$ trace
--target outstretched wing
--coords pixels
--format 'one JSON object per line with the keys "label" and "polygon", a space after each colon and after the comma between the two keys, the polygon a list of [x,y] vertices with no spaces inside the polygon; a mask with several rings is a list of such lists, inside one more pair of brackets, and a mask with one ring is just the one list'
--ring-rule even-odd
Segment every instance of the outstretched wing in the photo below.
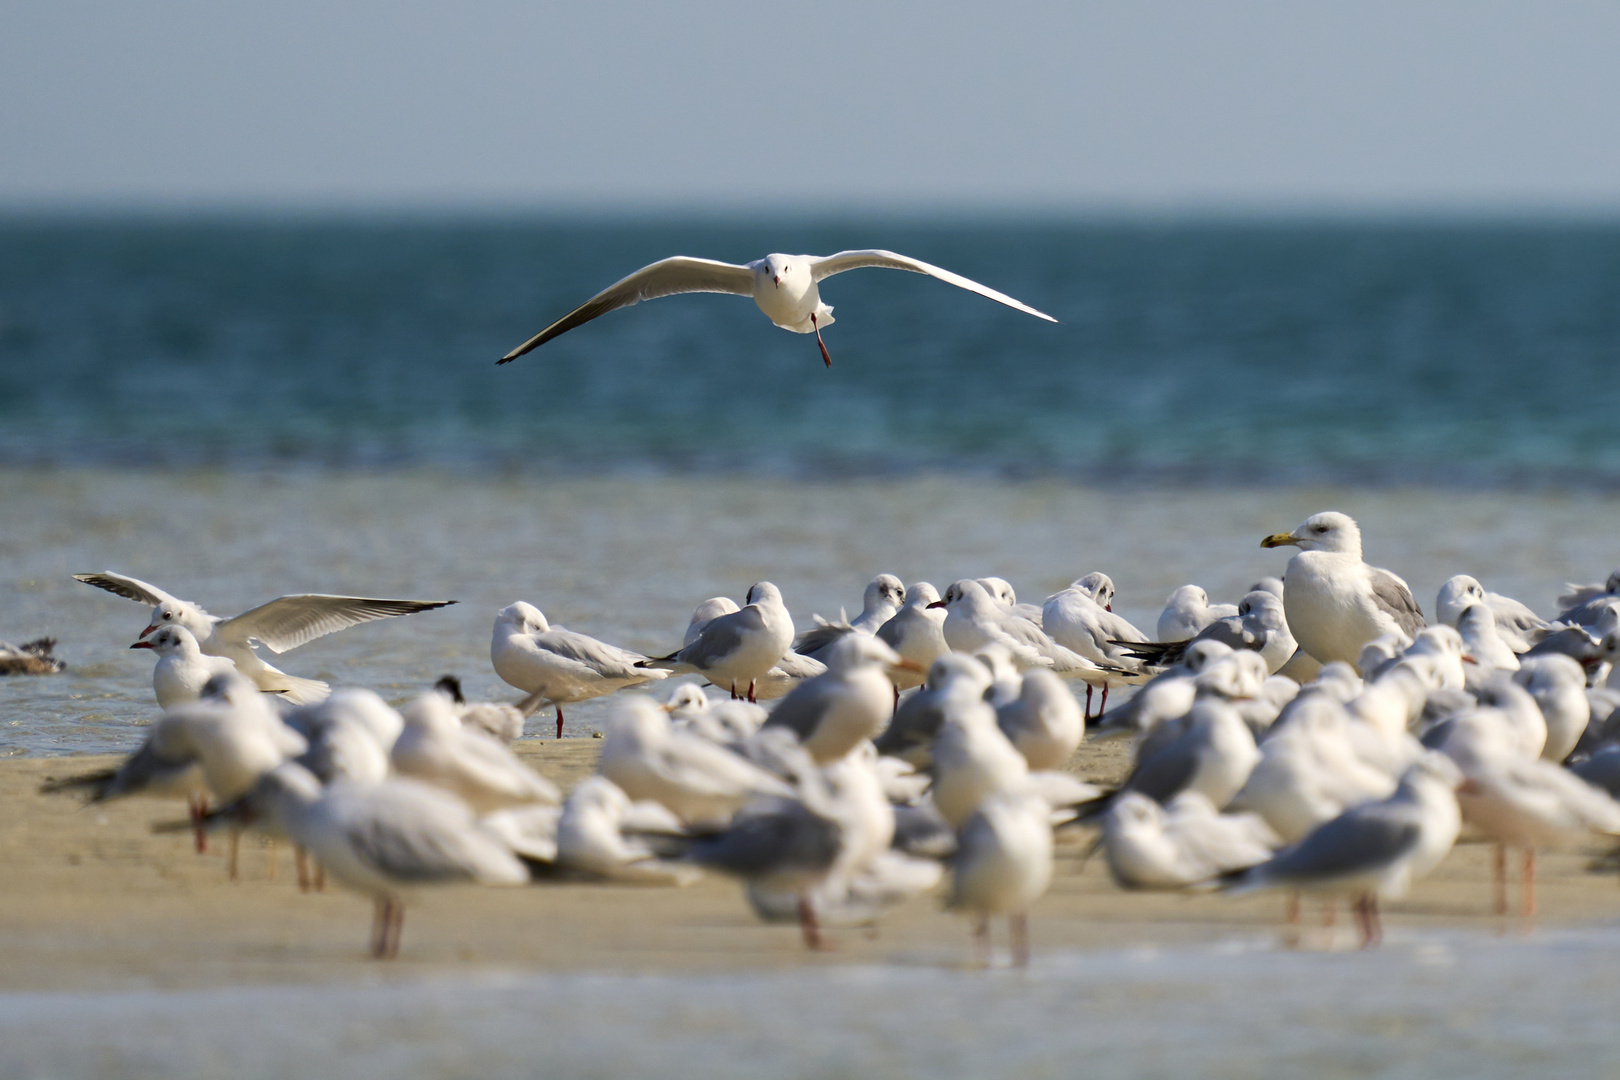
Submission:
{"label": "outstretched wing", "polygon": [[246,643],[251,639],[279,654],[320,637],[367,621],[409,614],[450,605],[456,601],[424,601],[381,599],[313,594],[296,594],[277,598],[217,625],[214,632],[224,640]]}
{"label": "outstretched wing", "polygon": [[753,296],[753,273],[749,267],[693,257],[677,256],[656,262],[624,278],[552,324],[501,358],[496,364],[505,364],[570,330],[609,312],[646,300],[684,293],[707,292]]}
{"label": "outstretched wing", "polygon": [[899,269],[931,276],[1047,321],[1054,322],[1058,320],[1007,295],[947,270],[922,261],[885,250],[874,249],[846,251],[812,260],[812,275],[818,282],[833,275],[854,269],[872,267]]}
{"label": "outstretched wing", "polygon": [[73,574],[73,579],[96,587],[134,601],[156,607],[166,602],[180,602],[176,598],[152,585],[134,578],[111,572]]}

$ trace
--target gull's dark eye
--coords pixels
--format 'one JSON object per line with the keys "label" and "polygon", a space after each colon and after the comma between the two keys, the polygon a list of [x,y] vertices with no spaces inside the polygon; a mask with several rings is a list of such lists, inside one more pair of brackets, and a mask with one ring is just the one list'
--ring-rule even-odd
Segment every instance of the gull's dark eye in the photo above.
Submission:
{"label": "gull's dark eye", "polygon": [[164,620],[168,620],[172,618],[172,614],[169,612],[164,612],[162,616]]}
{"label": "gull's dark eye", "polygon": [[1318,525],[1314,527],[1314,531],[1319,534],[1328,531],[1328,527],[1325,525]]}

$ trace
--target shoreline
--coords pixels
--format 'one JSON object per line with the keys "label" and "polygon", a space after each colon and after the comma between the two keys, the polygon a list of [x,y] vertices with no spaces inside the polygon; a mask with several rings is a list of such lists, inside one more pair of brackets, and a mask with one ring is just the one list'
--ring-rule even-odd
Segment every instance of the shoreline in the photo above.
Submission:
{"label": "shoreline", "polygon": [[[968,923],[941,910],[938,895],[923,896],[890,912],[872,929],[831,929],[835,953],[809,954],[793,925],[765,925],[751,915],[738,884],[712,875],[685,889],[583,884],[543,884],[521,889],[451,888],[410,909],[400,960],[382,965],[364,957],[370,902],[340,890],[300,896],[283,847],[277,880],[269,880],[264,843],[245,839],[240,883],[225,880],[221,841],[197,857],[188,835],[153,835],[149,826],[184,815],[178,804],[136,799],[80,809],[74,797],[37,794],[41,781],[97,767],[115,758],[88,756],[0,760],[0,945],[0,993],[29,995],[86,991],[129,992],[233,986],[387,984],[424,978],[520,977],[553,974],[684,975],[878,967],[958,971],[969,963]],[[1099,856],[1081,865],[1090,831],[1062,835],[1052,888],[1031,914],[1035,957],[1131,950],[1278,951],[1286,948],[1280,893],[1240,897],[1129,893],[1114,887]],[[1455,932],[1516,938],[1530,929],[1519,918],[1490,915],[1489,847],[1463,844],[1406,899],[1386,905],[1386,922],[1393,940]],[[1609,877],[1586,873],[1587,855],[1570,850],[1541,857],[1539,930],[1613,927],[1620,912],[1620,891]],[[524,739],[515,750],[534,767],[567,789],[592,771],[600,741]],[[1312,951],[1349,949],[1356,936],[1345,912],[1330,931],[1321,928],[1319,906],[1307,900],[1299,947]],[[1123,743],[1083,746],[1070,768],[1088,779],[1117,779],[1126,764]],[[998,956],[1005,955],[1004,926],[996,926]]]}

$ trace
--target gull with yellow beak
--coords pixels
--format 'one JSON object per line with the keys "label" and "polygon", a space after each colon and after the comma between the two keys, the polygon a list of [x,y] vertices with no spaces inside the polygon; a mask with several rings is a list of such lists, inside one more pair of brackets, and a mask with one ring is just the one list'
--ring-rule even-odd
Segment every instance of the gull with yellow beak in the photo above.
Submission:
{"label": "gull with yellow beak", "polygon": [[834,321],[831,307],[821,302],[818,285],[825,278],[857,268],[890,268],[928,275],[1049,322],[1057,320],[1009,296],[940,267],[889,250],[849,250],[828,256],[771,254],[745,265],[684,256],[669,257],[644,267],[601,292],[502,357],[497,364],[506,364],[568,331],[612,311],[650,299],[686,293],[721,293],[752,297],[762,312],[777,326],[801,334],[816,334],[823,361],[829,369],[832,361],[819,332]]}
{"label": "gull with yellow beak", "polygon": [[1262,547],[1296,546],[1301,550],[1289,560],[1285,573],[1284,606],[1288,627],[1303,650],[1323,664],[1340,661],[1356,666],[1365,645],[1386,634],[1399,633],[1410,641],[1426,626],[1423,614],[1406,582],[1390,571],[1368,565],[1362,559],[1361,535],[1356,521],[1341,512],[1321,512],[1308,518],[1292,533],[1269,535],[1260,542]]}

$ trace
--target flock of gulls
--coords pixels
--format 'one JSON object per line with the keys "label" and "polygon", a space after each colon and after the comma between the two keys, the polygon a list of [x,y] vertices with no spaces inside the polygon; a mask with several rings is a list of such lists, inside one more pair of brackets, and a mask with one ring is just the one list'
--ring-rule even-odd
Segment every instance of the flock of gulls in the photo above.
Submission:
{"label": "flock of gulls", "polygon": [[[869,924],[889,908],[943,886],[946,904],[972,918],[975,956],[988,963],[991,917],[1008,918],[1014,963],[1028,962],[1028,912],[1052,881],[1055,830],[1091,830],[1115,882],[1126,890],[1286,891],[1293,920],[1303,893],[1351,904],[1364,946],[1380,940],[1379,906],[1434,869],[1461,838],[1496,844],[1495,908],[1507,910],[1506,852],[1522,853],[1522,911],[1533,914],[1536,851],[1620,831],[1620,592],[1620,570],[1603,584],[1571,588],[1550,620],[1462,575],[1445,582],[1430,625],[1401,577],[1363,562],[1360,531],[1350,516],[1327,511],[1261,544],[1298,547],[1281,577],[1262,580],[1236,605],[1216,604],[1195,584],[1174,591],[1150,636],[1113,612],[1114,582],[1091,572],[1037,606],[1019,602],[1008,582],[991,576],[936,587],[881,574],[867,586],[861,614],[797,630],[779,589],[769,581],[698,604],[680,647],[651,658],[551,624],[536,606],[518,601],[497,613],[490,649],[495,674],[525,695],[517,704],[467,702],[451,676],[396,709],[372,691],[289,676],[261,658],[365,621],[426,611],[447,602],[288,595],[229,619],[113,572],[78,579],[152,607],[133,647],[156,653],[153,686],[162,711],[141,747],[116,769],[47,783],[45,791],[88,790],[94,802],[138,794],[187,800],[199,850],[211,829],[229,831],[231,876],[244,829],[293,844],[302,887],[331,879],[374,900],[373,954],[397,955],[405,906],[420,890],[453,883],[507,886],[574,878],[679,886],[710,870],[740,879],[761,918],[798,922],[809,948],[825,946],[824,926]],[[699,291],[750,296],[776,326],[818,337],[833,318],[817,287],[828,276],[867,266],[921,272],[1050,322],[1052,317],[955,273],[889,251],[865,250],[820,257],[773,254],[744,266],[680,256],[655,263],[609,287],[502,358],[502,364],[602,315],[646,299]],[[560,739],[565,705],[624,691],[608,714],[596,774],[565,795],[509,749],[536,709],[554,707]],[[1066,769],[1086,737],[1134,739],[1134,767],[1113,789],[1083,782]],[[47,673],[49,644],[0,649],[5,670]],[[688,675],[660,700],[652,685]]]}
{"label": "flock of gulls", "polygon": [[[580,878],[679,887],[712,870],[742,880],[750,907],[765,920],[797,921],[809,948],[824,947],[826,926],[870,925],[887,909],[943,887],[946,904],[974,920],[974,956],[988,963],[990,919],[1008,918],[1013,962],[1028,962],[1028,911],[1051,883],[1056,831],[1089,829],[1116,884],[1127,890],[1286,891],[1292,921],[1304,893],[1350,903],[1364,946],[1380,941],[1379,901],[1401,896],[1463,839],[1497,844],[1494,907],[1507,910],[1506,853],[1522,853],[1521,910],[1533,914],[1536,851],[1620,831],[1620,570],[1603,584],[1570,588],[1550,620],[1462,575],[1445,582],[1430,625],[1402,578],[1363,562],[1357,523],[1329,511],[1261,544],[1298,547],[1281,577],[1260,580],[1238,605],[1217,604],[1193,584],[1173,591],[1150,636],[1113,612],[1114,582],[1091,572],[1038,605],[1022,603],[1002,578],[959,579],[944,590],[881,573],[866,587],[862,612],[797,631],[778,587],[762,580],[738,603],[720,596],[699,603],[679,648],[652,658],[549,623],[534,605],[517,601],[495,615],[490,654],[495,674],[526,696],[515,704],[468,702],[451,676],[396,709],[371,690],[291,677],[260,658],[361,622],[431,610],[447,602],[289,595],[227,620],[123,574],[79,574],[77,579],[152,606],[133,647],[155,652],[153,687],[162,711],[140,748],[115,769],[48,782],[45,792],[87,790],[93,802],[140,794],[188,801],[191,816],[161,829],[229,832],[232,877],[243,830],[293,844],[302,888],[331,879],[374,900],[373,954],[397,955],[405,905],[422,889],[454,883],[511,886]],[[537,709],[566,705],[623,691],[607,715],[596,773],[565,795],[509,749]],[[1086,738],[1135,740],[1134,766],[1116,787],[1084,783],[1067,769]]]}

